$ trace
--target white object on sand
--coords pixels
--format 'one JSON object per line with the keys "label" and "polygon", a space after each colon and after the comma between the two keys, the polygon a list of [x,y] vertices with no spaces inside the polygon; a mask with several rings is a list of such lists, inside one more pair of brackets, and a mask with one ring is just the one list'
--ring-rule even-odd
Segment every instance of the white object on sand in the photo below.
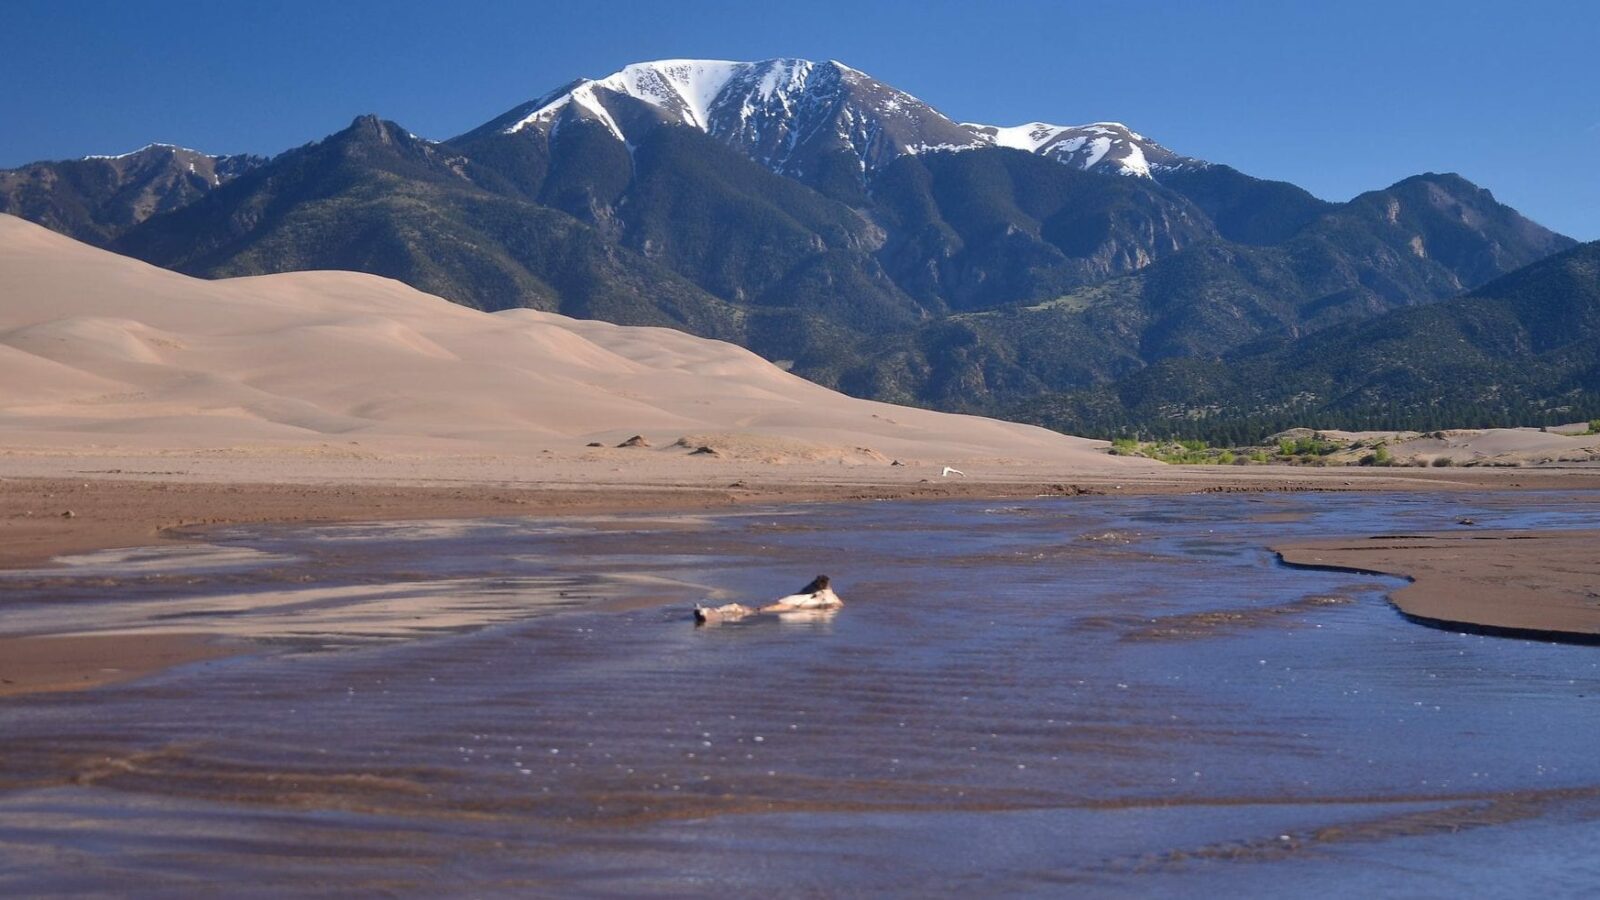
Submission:
{"label": "white object on sand", "polygon": [[696,607],[694,613],[696,622],[702,624],[709,622],[737,620],[758,613],[783,613],[796,611],[834,609],[842,607],[843,602],[831,588],[829,576],[820,575],[798,592],[780,598],[755,610],[738,602],[717,607]]}
{"label": "white object on sand", "polygon": [[965,477],[965,473],[950,466],[945,466],[941,474],[942,477],[949,477],[951,474]]}
{"label": "white object on sand", "polygon": [[694,617],[697,624],[736,620],[755,614],[756,610],[743,604],[732,603],[717,607],[695,606]]}

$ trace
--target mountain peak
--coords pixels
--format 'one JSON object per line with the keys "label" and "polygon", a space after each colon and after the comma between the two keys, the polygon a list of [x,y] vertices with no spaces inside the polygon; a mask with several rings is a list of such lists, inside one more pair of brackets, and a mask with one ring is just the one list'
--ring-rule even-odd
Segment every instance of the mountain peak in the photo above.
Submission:
{"label": "mountain peak", "polygon": [[1489,190],[1456,173],[1425,172],[1406,177],[1383,189],[1368,192],[1355,199],[1382,198],[1384,202],[1392,204],[1407,199],[1432,206],[1453,208],[1462,204],[1496,211],[1515,212],[1499,202]]}
{"label": "mountain peak", "polygon": [[[620,141],[628,138],[614,118],[607,102],[609,95],[625,96],[659,109],[666,120],[708,131],[712,131],[711,109],[731,81],[758,72],[760,77],[753,93],[767,98],[781,86],[803,82],[817,64],[801,59],[778,58],[755,62],[701,59],[665,59],[630,64],[616,72],[599,79],[580,79],[532,104],[533,108],[502,129],[509,134],[531,127],[556,126],[565,113],[604,124]],[[836,63],[824,63],[842,70],[848,68]]]}
{"label": "mountain peak", "polygon": [[369,113],[355,117],[347,127],[312,144],[351,147],[374,145],[382,147],[401,148],[424,152],[435,144],[410,132],[398,123]]}
{"label": "mountain peak", "polygon": [[410,132],[396,122],[382,118],[375,114],[368,113],[355,117],[347,128],[335,134],[350,135],[358,135],[382,139],[403,136],[412,140],[431,143]]}
{"label": "mountain peak", "polygon": [[980,147],[983,142],[923,102],[838,61],[818,62],[796,58],[756,60],[666,59],[631,64],[603,78],[579,80],[558,91],[517,107],[462,139],[536,132],[554,139],[562,129],[582,124],[599,128],[632,147],[651,129],[666,125],[690,127],[729,143],[776,172],[805,179],[836,168],[835,159],[851,159],[858,172],[876,169],[899,157],[932,149]]}

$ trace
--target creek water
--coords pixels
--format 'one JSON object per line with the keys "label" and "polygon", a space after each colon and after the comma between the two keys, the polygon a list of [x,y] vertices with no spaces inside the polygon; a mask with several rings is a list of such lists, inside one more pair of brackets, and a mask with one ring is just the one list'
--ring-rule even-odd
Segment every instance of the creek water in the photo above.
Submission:
{"label": "creek water", "polygon": [[[111,629],[211,632],[250,638],[246,655],[185,666],[121,686],[0,701],[0,893],[314,893],[642,895],[853,894],[1163,895],[1347,889],[1414,895],[1588,894],[1600,872],[1600,649],[1455,634],[1406,622],[1384,600],[1400,579],[1284,568],[1265,547],[1291,538],[1450,530],[1465,516],[1488,528],[1600,528],[1600,504],[1581,494],[1210,495],[805,506],[705,516],[240,529],[209,534],[210,547],[85,555],[60,568],[1,577],[0,632],[58,629],[66,621]],[[830,574],[848,605],[835,615],[693,626],[688,611],[697,599],[766,601],[821,573]]]}

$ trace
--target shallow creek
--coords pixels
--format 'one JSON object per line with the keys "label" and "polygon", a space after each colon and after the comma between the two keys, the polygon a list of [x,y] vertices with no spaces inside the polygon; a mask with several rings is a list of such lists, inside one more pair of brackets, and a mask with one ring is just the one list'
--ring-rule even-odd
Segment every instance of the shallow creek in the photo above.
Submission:
{"label": "shallow creek", "polygon": [[[430,523],[215,531],[206,546],[82,555],[60,568],[0,575],[0,634],[81,628],[209,633],[246,642],[246,655],[194,664],[116,687],[0,700],[0,893],[161,893],[210,885],[230,893],[577,894],[1091,893],[1151,895],[1363,888],[1391,893],[1587,893],[1600,874],[1600,649],[1461,635],[1407,623],[1383,599],[1399,579],[1284,568],[1264,546],[1289,539],[1455,528],[1600,528],[1600,504],[1588,496],[1527,493],[1470,495],[1284,494],[807,506],[700,517]],[[694,627],[688,611],[697,599],[764,601],[823,572],[848,603],[834,616]]]}

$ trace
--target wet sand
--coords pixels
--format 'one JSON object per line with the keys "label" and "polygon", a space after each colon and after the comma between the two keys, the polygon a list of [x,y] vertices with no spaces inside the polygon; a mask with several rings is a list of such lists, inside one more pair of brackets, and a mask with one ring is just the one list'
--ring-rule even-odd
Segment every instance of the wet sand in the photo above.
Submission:
{"label": "wet sand", "polygon": [[[1025,468],[984,478],[931,480],[915,469],[906,474],[781,471],[728,467],[724,472],[635,482],[614,479],[438,483],[443,479],[400,480],[393,472],[381,472],[382,482],[310,480],[254,481],[230,476],[226,469],[203,472],[216,480],[199,480],[185,472],[77,471],[53,477],[0,477],[0,569],[42,564],[57,555],[113,547],[130,547],[186,537],[210,526],[267,523],[312,523],[710,510],[739,506],[866,500],[1004,499],[1046,496],[1337,491],[1600,490],[1600,468],[1528,470],[1460,470],[1444,474],[1427,470],[1313,469],[1282,467],[1179,467],[1153,472],[1054,473]],[[6,470],[29,469],[9,459]]]}
{"label": "wet sand", "polygon": [[1463,532],[1422,535],[1384,535],[1362,539],[1321,541],[1274,547],[1288,564],[1381,573],[1410,578],[1413,582],[1391,595],[1395,606],[1413,620],[1443,628],[1546,640],[1600,644],[1600,532]]}
{"label": "wet sand", "polygon": [[149,635],[78,635],[35,637],[0,637],[0,698],[14,695],[78,690],[132,680],[172,666],[229,655],[244,648],[222,645],[207,635],[153,634]]}

